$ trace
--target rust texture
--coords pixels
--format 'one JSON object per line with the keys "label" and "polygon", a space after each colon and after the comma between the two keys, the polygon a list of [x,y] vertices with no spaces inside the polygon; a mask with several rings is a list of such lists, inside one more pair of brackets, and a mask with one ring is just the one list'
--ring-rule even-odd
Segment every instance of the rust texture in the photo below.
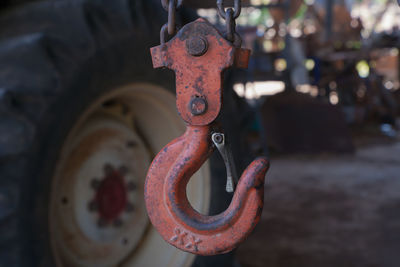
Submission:
{"label": "rust texture", "polygon": [[226,253],[233,249],[248,236],[258,222],[263,208],[264,186],[264,179],[270,163],[264,158],[258,158],[249,165],[240,178],[232,200],[227,210],[215,216],[202,215],[192,208],[186,196],[186,187],[192,175],[202,166],[214,149],[211,138],[213,123],[220,111],[222,103],[222,74],[225,69],[232,66],[241,67],[247,67],[250,50],[236,48],[222,37],[214,27],[202,18],[187,25],[170,41],[157,47],[152,48],[152,54],[154,67],[167,67],[173,69],[176,74],[177,107],[182,119],[187,122],[187,129],[185,133],[165,146],[154,159],[148,172],[145,185],[145,201],[150,220],[166,242],[182,250],[199,255],[212,255]]}
{"label": "rust texture", "polygon": [[[222,80],[221,73],[226,69],[233,66],[243,68],[247,68],[250,51],[246,49],[234,48],[231,43],[224,39],[220,34],[213,26],[203,19],[198,19],[197,21],[188,24],[183,27],[171,41],[151,49],[154,68],[165,67],[175,70],[176,78],[176,85],[177,105],[178,111],[183,120],[192,125],[205,125],[209,124],[216,119],[220,111],[222,98]],[[187,107],[193,97],[199,97],[205,99],[207,106],[207,112],[199,115],[194,115]],[[202,56],[201,42],[197,47],[193,38],[207,41],[207,50]],[[188,47],[199,50],[200,56],[193,56],[188,51]]]}

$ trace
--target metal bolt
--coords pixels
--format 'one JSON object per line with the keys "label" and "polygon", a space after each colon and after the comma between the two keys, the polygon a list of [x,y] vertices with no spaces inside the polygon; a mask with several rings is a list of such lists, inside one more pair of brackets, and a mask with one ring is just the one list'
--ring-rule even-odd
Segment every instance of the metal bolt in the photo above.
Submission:
{"label": "metal bolt", "polygon": [[102,228],[106,226],[107,225],[107,221],[102,218],[99,218],[97,222],[98,227]]}
{"label": "metal bolt", "polygon": [[106,175],[110,175],[114,170],[113,166],[111,164],[107,163],[104,165],[104,171]]}
{"label": "metal bolt", "polygon": [[114,227],[118,227],[117,228],[122,226],[123,223],[121,219],[120,218],[116,218],[118,219],[115,219],[113,223]]}
{"label": "metal bolt", "polygon": [[121,167],[120,165],[119,171],[121,175],[126,175],[128,172],[128,168],[126,166],[122,165]]}
{"label": "metal bolt", "polygon": [[131,203],[127,203],[125,209],[125,211],[129,213],[134,211],[134,205]]}
{"label": "metal bolt", "polygon": [[95,178],[91,180],[90,185],[94,190],[97,190],[99,187],[101,183],[98,179]]}
{"label": "metal bolt", "polygon": [[190,102],[189,105],[190,110],[192,114],[196,116],[205,113],[207,109],[207,102],[204,98],[200,97],[193,97]]}
{"label": "metal bolt", "polygon": [[186,42],[186,47],[189,54],[193,56],[201,56],[206,53],[206,52],[208,49],[208,43],[206,39],[202,37],[198,36],[192,36],[194,37],[190,37]]}
{"label": "metal bolt", "polygon": [[136,190],[137,187],[135,183],[131,181],[130,180],[127,184],[127,189],[128,191],[132,191]]}
{"label": "metal bolt", "polygon": [[219,133],[214,133],[212,137],[216,143],[220,144],[224,141],[224,137],[223,135]]}
{"label": "metal bolt", "polygon": [[92,202],[91,200],[88,204],[88,207],[89,211],[93,212],[98,210],[98,206],[96,202],[92,200]]}
{"label": "metal bolt", "polygon": [[137,143],[135,141],[131,140],[129,141],[127,141],[126,145],[128,148],[132,148],[137,146]]}

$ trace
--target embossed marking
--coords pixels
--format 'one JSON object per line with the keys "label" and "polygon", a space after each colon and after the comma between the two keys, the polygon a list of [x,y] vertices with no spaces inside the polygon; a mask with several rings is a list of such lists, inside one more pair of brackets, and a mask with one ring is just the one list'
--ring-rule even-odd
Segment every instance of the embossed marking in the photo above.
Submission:
{"label": "embossed marking", "polygon": [[179,228],[175,228],[174,233],[175,231],[175,234],[170,240],[174,242],[179,242],[180,245],[183,245],[184,243],[184,238],[187,234],[186,232],[182,232]]}
{"label": "embossed marking", "polygon": [[192,235],[191,238],[191,240],[186,244],[185,248],[189,249],[193,247],[193,250],[197,252],[198,250],[198,244],[202,242],[202,240]]}
{"label": "embossed marking", "polygon": [[[174,231],[175,235],[172,237],[171,237],[170,241],[175,242],[176,242],[180,245],[184,245],[186,243],[185,248],[188,249],[192,249],[197,252],[198,250],[198,243],[199,245],[202,241],[201,239],[191,234],[189,240],[187,240],[188,233],[178,228],[175,228]],[[187,243],[185,241],[186,238]]]}

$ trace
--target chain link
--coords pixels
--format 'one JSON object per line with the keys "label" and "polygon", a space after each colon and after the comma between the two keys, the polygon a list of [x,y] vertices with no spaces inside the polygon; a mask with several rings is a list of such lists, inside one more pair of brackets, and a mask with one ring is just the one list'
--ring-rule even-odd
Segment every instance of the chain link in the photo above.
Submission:
{"label": "chain link", "polygon": [[[226,37],[228,41],[232,42],[235,46],[240,47],[242,42],[240,35],[236,31],[236,20],[239,16],[241,12],[241,0],[234,0],[234,7],[229,7],[225,11],[224,0],[217,0],[217,9],[219,14],[226,22]],[[160,34],[160,41],[162,45],[167,41],[168,37],[172,37],[177,32],[176,19],[176,10],[182,6],[183,0],[160,0],[163,7],[168,13],[168,23],[164,24],[161,29]]]}
{"label": "chain link", "polygon": [[[217,0],[218,13],[219,13],[222,18],[226,20],[227,18],[227,13],[225,10],[224,4],[224,0]],[[234,8],[233,19],[237,19],[239,16],[241,12],[241,0],[234,0]]]}
{"label": "chain link", "polygon": [[174,36],[177,30],[176,23],[176,10],[182,5],[183,1],[184,0],[161,0],[161,3],[163,7],[168,13],[168,23],[162,26],[160,33],[160,40],[161,44],[165,43],[168,37]]}
{"label": "chain link", "polygon": [[233,42],[235,37],[236,23],[234,17],[234,11],[232,8],[228,8],[226,12],[226,39],[231,42]]}
{"label": "chain link", "polygon": [[234,0],[234,5],[232,9],[232,7],[228,7],[225,11],[224,0],[217,0],[218,13],[226,22],[226,39],[231,42],[237,47],[241,47],[242,41],[241,37],[240,36],[236,31],[236,21],[235,21],[239,16],[241,12],[241,0]]}
{"label": "chain link", "polygon": [[163,44],[167,41],[168,35],[168,23],[167,23],[163,25],[160,31],[160,43]]}

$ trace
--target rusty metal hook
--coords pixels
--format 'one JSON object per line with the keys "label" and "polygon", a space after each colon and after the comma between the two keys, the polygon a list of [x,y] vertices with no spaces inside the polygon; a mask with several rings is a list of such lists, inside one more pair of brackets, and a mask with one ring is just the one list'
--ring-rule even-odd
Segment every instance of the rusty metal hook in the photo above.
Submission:
{"label": "rusty metal hook", "polygon": [[264,188],[265,175],[269,165],[265,158],[256,159],[244,172],[239,181],[231,203],[227,210],[218,215],[212,216],[202,215],[192,208],[186,196],[186,186],[191,177],[207,159],[214,147],[211,142],[211,126],[188,126],[184,135],[172,141],[156,156],[149,170],[145,187],[145,197],[148,214],[152,223],[167,242],[187,252],[204,255],[212,255],[229,252],[245,239],[259,221],[263,206]]}
{"label": "rusty metal hook", "polygon": [[202,215],[192,208],[186,196],[186,186],[192,175],[201,167],[215,147],[212,141],[212,126],[220,111],[222,103],[222,72],[230,66],[247,67],[250,51],[236,47],[222,37],[220,33],[209,23],[202,18],[197,21],[187,24],[169,41],[151,49],[154,68],[167,67],[174,70],[176,75],[176,82],[177,108],[180,115],[187,124],[186,132],[181,137],[177,138],[163,148],[154,159],[148,172],[145,185],[145,198],[148,214],[152,223],[164,239],[169,243],[185,251],[202,255],[211,255],[229,252],[245,239],[258,222],[263,208],[264,180],[269,164],[265,158],[256,159],[244,172],[239,180],[231,203],[227,210],[218,215],[212,216]]}

